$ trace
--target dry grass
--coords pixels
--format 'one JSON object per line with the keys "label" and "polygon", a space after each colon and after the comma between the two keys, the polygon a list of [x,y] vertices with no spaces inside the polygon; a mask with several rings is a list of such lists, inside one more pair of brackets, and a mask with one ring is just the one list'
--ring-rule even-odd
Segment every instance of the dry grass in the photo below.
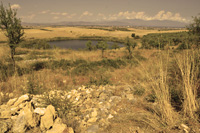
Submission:
{"label": "dry grass", "polygon": [[[177,32],[186,31],[184,30],[172,30],[166,31],[152,30],[138,29],[130,28],[131,31],[109,31],[97,29],[90,29],[82,27],[44,27],[38,28],[39,27],[32,29],[25,29],[25,38],[28,39],[32,38],[39,39],[51,38],[58,37],[64,37],[77,38],[83,36],[94,36],[111,37],[124,38],[128,36],[129,37],[131,37],[131,34],[134,33],[137,35],[141,36],[146,35],[150,33],[164,33]],[[0,32],[0,41],[6,41],[6,37],[4,36],[3,32]],[[45,30],[40,30],[42,29],[47,29]]]}
{"label": "dry grass", "polygon": [[195,113],[198,109],[199,108],[198,105],[196,97],[197,97],[198,84],[199,80],[198,78],[199,70],[199,53],[195,51],[186,51],[181,54],[179,54],[176,56],[176,60],[179,68],[181,72],[182,82],[183,88],[182,93],[184,94],[183,111],[184,115],[189,117],[193,119],[196,119],[197,117]]}
{"label": "dry grass", "polygon": [[[138,60],[139,64],[136,64],[132,61],[127,65],[118,69],[106,69],[104,68],[100,71],[96,71],[93,73],[89,73],[85,75],[74,75],[65,70],[58,69],[54,70],[48,69],[47,68],[20,76],[16,75],[8,78],[8,80],[0,83],[1,92],[13,92],[16,96],[31,91],[30,87],[32,84],[36,94],[51,90],[60,89],[69,90],[67,89],[72,89],[76,86],[86,85],[90,82],[90,78],[98,78],[102,76],[107,76],[113,85],[120,86],[124,86],[129,85],[137,89],[137,85],[142,86],[145,90],[143,95],[139,96],[135,96],[138,100],[134,103],[128,102],[125,100],[117,106],[123,110],[119,110],[118,115],[111,121],[112,123],[110,127],[103,132],[114,132],[118,133],[125,132],[130,133],[138,131],[141,132],[175,132],[174,128],[182,123],[188,124],[191,119],[196,121],[190,125],[198,125],[196,111],[198,111],[199,107],[197,103],[197,90],[199,83],[197,76],[199,72],[199,68],[193,66],[199,66],[199,51],[182,51],[179,53],[174,53],[169,51],[149,50],[142,50],[138,49],[133,52],[141,55],[148,60]],[[17,48],[17,51],[28,51],[29,53],[22,56],[20,55],[24,60],[15,62],[21,67],[26,67],[34,60],[25,60],[28,55],[29,57],[31,52],[36,52],[45,53],[50,56],[52,56],[52,60],[58,60],[63,59],[75,61],[79,59],[85,60],[89,62],[102,60],[100,50],[94,51],[80,51],[56,49],[46,50],[30,50],[21,48]],[[38,29],[32,29],[26,30],[28,36],[49,38],[62,35],[63,36],[71,34],[71,37],[76,37],[85,34],[89,35],[94,32],[97,36],[124,36],[130,34],[132,32],[125,32],[119,31],[111,33],[112,32],[93,29],[87,29],[75,27],[56,28],[48,27],[49,31],[45,31]],[[179,85],[184,97],[182,110],[179,112],[174,108],[171,102],[171,91],[168,82],[169,78],[169,65],[175,57],[177,65],[176,68],[181,71],[181,77],[182,81]],[[124,59],[126,55],[126,49],[122,48],[118,50],[106,50],[105,54],[105,58],[112,59],[118,59],[116,58]],[[0,46],[0,60],[3,61],[6,56],[9,56],[9,48],[6,46]],[[147,101],[146,99],[150,94],[155,95],[156,99],[153,103]],[[121,90],[116,90],[116,95],[120,96],[123,89]],[[137,34],[146,34],[147,30],[139,33],[139,29]],[[38,62],[41,58],[34,61]],[[50,58],[45,61],[51,60]],[[153,32],[152,30],[147,32]]]}

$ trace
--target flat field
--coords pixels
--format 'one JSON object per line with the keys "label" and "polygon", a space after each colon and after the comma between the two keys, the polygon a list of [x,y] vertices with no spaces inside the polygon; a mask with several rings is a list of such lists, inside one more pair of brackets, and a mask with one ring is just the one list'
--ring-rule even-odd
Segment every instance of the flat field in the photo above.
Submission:
{"label": "flat field", "polygon": [[[148,29],[144,29],[130,28],[125,28],[128,29],[127,31],[117,30],[108,31],[112,28],[110,27],[90,28],[86,27],[36,27],[29,29],[25,29],[25,38],[28,39],[32,38],[33,39],[44,39],[49,38],[62,37],[77,38],[85,36],[92,36],[111,37],[124,38],[128,36],[129,37],[131,37],[131,34],[134,33],[139,36],[141,37],[150,33],[169,33],[186,31],[185,29],[171,30]],[[2,31],[0,33],[0,41],[6,41],[6,38]]]}

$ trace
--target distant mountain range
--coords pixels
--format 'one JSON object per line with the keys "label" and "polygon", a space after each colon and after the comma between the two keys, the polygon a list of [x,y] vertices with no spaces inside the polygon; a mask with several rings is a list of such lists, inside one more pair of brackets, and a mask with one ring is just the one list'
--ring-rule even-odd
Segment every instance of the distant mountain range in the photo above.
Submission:
{"label": "distant mountain range", "polygon": [[67,22],[67,21],[55,23],[23,23],[23,25],[28,26],[134,26],[151,27],[167,27],[182,28],[186,26],[188,24],[186,23],[181,22],[166,20],[151,20],[147,21],[138,19],[122,19],[124,20],[108,21],[103,21],[89,22],[83,21]]}

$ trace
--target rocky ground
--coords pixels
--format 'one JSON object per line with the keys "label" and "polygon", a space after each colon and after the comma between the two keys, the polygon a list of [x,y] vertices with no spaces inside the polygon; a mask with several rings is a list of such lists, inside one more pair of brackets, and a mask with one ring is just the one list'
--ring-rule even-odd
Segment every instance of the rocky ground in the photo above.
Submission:
{"label": "rocky ground", "polygon": [[[13,97],[7,102],[0,106],[0,133],[35,133],[33,132],[42,133],[94,133],[117,132],[124,132],[143,133],[149,130],[144,127],[133,125],[130,120],[135,116],[131,115],[129,116],[132,118],[125,118],[127,117],[137,111],[137,107],[140,100],[134,95],[134,89],[128,86],[119,87],[113,86],[95,86],[87,87],[83,86],[69,91],[59,90],[53,90],[49,92],[42,94],[32,95],[34,94],[26,94],[15,98],[13,93],[7,94],[1,94],[1,97]],[[184,124],[180,124],[182,125],[176,127],[178,131],[188,132],[190,130],[189,127]],[[151,106],[155,106],[157,104],[153,103]],[[112,131],[108,129],[114,127]]]}
{"label": "rocky ground", "polygon": [[[112,86],[88,87],[83,86],[76,89],[69,91],[54,90],[40,95],[35,95],[27,94],[23,95],[18,98],[12,98],[8,102],[0,106],[0,132],[12,132],[16,133],[31,132],[45,132],[49,133],[53,132],[60,133],[67,132],[65,133],[82,132],[92,133],[95,132],[101,132],[110,125],[110,120],[114,118],[117,113],[120,109],[117,105],[123,98],[131,102],[135,102],[136,100],[133,95],[131,89],[128,87],[119,92],[116,92],[116,87]],[[12,97],[13,97],[13,94],[6,94]],[[64,124],[61,119],[64,119]],[[70,125],[72,127],[67,127]]]}

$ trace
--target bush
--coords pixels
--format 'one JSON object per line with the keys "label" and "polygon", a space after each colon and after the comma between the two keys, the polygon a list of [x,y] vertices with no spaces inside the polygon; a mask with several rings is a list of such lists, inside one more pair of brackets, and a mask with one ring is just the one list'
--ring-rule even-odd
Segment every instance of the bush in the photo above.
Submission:
{"label": "bush", "polygon": [[89,81],[88,85],[97,85],[95,86],[106,85],[111,84],[111,80],[110,82],[109,77],[105,76],[102,76],[102,75],[98,78],[94,77],[96,78],[92,77],[90,77],[90,81]]}
{"label": "bush", "polygon": [[[10,64],[5,64],[0,61],[0,80],[1,82],[6,81],[9,77],[13,76],[15,72],[14,71],[14,67],[13,69],[14,66],[13,65],[9,63]],[[19,66],[16,66],[15,70],[16,68],[16,73],[18,76],[22,76],[24,74],[29,72],[29,69],[25,68],[20,68]]]}
{"label": "bush", "polygon": [[48,65],[47,62],[39,61],[41,62],[36,62],[32,64],[31,64],[30,68],[33,70],[38,71],[42,69],[47,68]]}
{"label": "bush", "polygon": [[52,69],[56,69],[60,68],[64,70],[66,70],[72,66],[73,64],[73,62],[69,60],[60,59],[62,60],[58,61],[51,61],[49,64],[48,68]]}
{"label": "bush", "polygon": [[177,50],[190,49],[192,47],[184,42],[180,44],[177,48]]}
{"label": "bush", "polygon": [[47,49],[51,49],[51,47],[46,40],[28,40],[30,41],[25,41],[21,43],[20,42],[20,47],[24,48],[35,49],[45,49],[43,50]]}
{"label": "bush", "polygon": [[117,49],[121,48],[120,47],[117,43],[113,43],[115,44],[112,44],[111,48],[116,50]]}
{"label": "bush", "polygon": [[134,39],[135,37],[135,33],[132,33],[131,37],[132,36]]}

